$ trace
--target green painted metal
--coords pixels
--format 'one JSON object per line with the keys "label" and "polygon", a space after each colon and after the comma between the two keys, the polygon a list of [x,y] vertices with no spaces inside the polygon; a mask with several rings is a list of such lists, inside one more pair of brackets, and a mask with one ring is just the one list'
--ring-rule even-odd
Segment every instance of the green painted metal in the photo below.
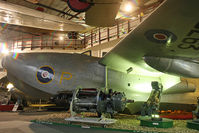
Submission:
{"label": "green painted metal", "polygon": [[192,121],[188,121],[187,123],[187,127],[191,129],[194,129],[199,131],[199,123],[197,122]]}
{"label": "green painted metal", "polygon": [[164,118],[163,117],[162,121],[155,121],[150,119],[152,118],[147,118],[149,117],[145,118],[146,119],[142,118],[140,121],[140,126],[152,127],[159,128],[172,128],[173,126],[173,120]]}
{"label": "green painted metal", "polygon": [[[137,133],[144,133],[142,132],[147,133],[162,133],[160,132],[147,131],[143,131],[131,130],[119,129],[107,128],[93,127],[91,125],[90,129],[103,130],[110,131],[114,131],[114,132],[115,133],[115,130],[117,132],[122,132]],[[39,124],[45,124],[56,125],[60,126],[75,127],[79,128],[83,127],[80,125],[76,125],[61,123],[51,122],[43,121],[32,120],[29,122],[33,122]]]}

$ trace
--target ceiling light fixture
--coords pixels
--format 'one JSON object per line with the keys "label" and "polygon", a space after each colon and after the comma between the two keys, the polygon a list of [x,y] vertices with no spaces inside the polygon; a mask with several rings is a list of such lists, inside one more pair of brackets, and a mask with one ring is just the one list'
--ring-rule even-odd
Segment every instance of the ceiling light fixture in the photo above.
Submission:
{"label": "ceiling light fixture", "polygon": [[65,37],[61,36],[60,35],[59,40],[63,40],[64,38]]}
{"label": "ceiling light fixture", "polygon": [[132,11],[133,7],[131,3],[129,2],[125,4],[124,9],[127,13],[128,12]]}

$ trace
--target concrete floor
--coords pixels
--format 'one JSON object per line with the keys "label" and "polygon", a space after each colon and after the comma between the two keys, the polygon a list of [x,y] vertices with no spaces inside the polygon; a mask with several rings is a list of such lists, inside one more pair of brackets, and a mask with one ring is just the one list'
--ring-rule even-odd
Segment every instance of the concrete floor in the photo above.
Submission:
{"label": "concrete floor", "polygon": [[[23,113],[5,112],[0,112],[0,133],[114,133],[117,131],[109,131],[101,130],[89,129],[77,127],[68,127],[64,126],[50,125],[38,124],[30,122],[30,120],[33,120],[39,118],[46,117],[49,113],[53,113],[51,112],[41,112],[27,113]],[[118,131],[117,133],[123,133]]]}

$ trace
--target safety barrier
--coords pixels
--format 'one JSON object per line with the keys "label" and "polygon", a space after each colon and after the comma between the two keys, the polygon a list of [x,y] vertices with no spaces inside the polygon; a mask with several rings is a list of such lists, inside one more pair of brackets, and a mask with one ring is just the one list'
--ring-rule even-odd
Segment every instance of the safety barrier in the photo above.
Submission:
{"label": "safety barrier", "polygon": [[20,50],[22,51],[27,49],[32,50],[37,48],[38,49],[72,49],[74,50],[87,48],[99,45],[102,43],[111,41],[125,36],[144,20],[159,4],[159,3],[147,8],[148,12],[144,15],[125,20],[122,20],[122,22],[118,22],[115,26],[111,27],[99,28],[95,28],[90,31],[83,33],[79,33],[77,39],[70,39],[65,35],[60,38],[59,34],[53,33],[52,33],[48,35],[31,35],[26,33],[22,33],[22,34],[14,38],[10,38],[7,43],[8,43],[9,48],[11,51]]}

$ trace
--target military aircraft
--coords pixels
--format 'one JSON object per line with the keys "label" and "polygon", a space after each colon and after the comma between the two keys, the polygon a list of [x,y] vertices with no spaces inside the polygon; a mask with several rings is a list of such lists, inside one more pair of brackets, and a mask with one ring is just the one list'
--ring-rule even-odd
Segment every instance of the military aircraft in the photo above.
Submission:
{"label": "military aircraft", "polygon": [[[15,87],[22,91],[26,94],[34,98],[47,98],[60,92],[65,91],[72,91],[79,87],[84,88],[111,88],[115,90],[125,92],[128,98],[137,101],[146,101],[151,91],[151,81],[157,81],[163,84],[163,90],[169,94],[162,97],[162,102],[187,103],[194,104],[195,99],[199,93],[194,93],[195,88],[187,83],[181,82],[180,77],[198,78],[199,74],[197,70],[199,66],[198,58],[199,56],[198,50],[199,50],[198,42],[199,38],[199,19],[198,8],[199,0],[194,0],[190,1],[184,0],[166,0],[144,21],[131,32],[122,40],[107,54],[102,58],[91,57],[86,55],[80,54],[50,53],[20,53],[17,58],[11,53],[2,60],[2,65],[7,71],[8,79],[13,83]],[[183,93],[177,95],[168,93]]]}

